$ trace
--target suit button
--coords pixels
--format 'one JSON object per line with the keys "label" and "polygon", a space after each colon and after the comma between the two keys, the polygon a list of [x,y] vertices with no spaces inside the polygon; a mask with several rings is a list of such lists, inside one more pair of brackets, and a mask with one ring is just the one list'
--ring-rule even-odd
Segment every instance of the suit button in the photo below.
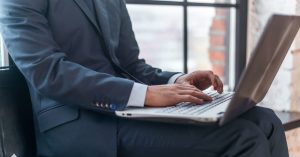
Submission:
{"label": "suit button", "polygon": [[115,109],[115,105],[111,104],[110,106],[111,107],[109,108],[114,110]]}

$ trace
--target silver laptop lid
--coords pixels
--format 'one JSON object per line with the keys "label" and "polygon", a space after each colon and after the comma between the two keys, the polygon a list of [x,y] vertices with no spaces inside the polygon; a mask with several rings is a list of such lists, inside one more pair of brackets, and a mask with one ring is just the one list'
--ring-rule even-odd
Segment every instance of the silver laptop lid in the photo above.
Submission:
{"label": "silver laptop lid", "polygon": [[220,123],[223,124],[236,117],[248,110],[256,104],[263,100],[271,85],[286,55],[299,29],[300,25],[300,16],[273,15],[269,20],[261,37],[256,47],[253,52],[250,60],[242,76],[236,89],[236,95],[232,100]]}

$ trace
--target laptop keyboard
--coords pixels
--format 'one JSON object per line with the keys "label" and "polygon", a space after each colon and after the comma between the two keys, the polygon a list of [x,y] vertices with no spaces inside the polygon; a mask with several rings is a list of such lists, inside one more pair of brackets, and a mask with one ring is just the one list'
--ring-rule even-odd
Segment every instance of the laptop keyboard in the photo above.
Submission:
{"label": "laptop keyboard", "polygon": [[216,107],[224,102],[228,101],[229,100],[233,97],[234,93],[228,93],[218,94],[218,93],[214,91],[210,91],[210,92],[205,93],[213,98],[213,101],[204,103],[205,104],[197,105],[192,103],[186,102],[180,103],[174,106],[164,108],[156,112],[161,113],[166,113],[192,115],[199,115],[215,107]]}

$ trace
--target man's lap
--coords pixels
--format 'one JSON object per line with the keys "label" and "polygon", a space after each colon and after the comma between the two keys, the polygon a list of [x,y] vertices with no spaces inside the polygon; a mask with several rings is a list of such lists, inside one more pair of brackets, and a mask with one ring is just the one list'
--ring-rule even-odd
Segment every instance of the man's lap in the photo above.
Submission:
{"label": "man's lap", "polygon": [[[55,156],[65,156],[68,154],[74,156],[83,156],[80,154],[91,154],[88,156],[102,156],[106,153],[110,153],[113,157],[117,153],[119,157],[161,156],[165,157],[188,156],[188,157],[199,156],[211,157],[218,156],[234,156],[241,153],[248,157],[254,154],[258,150],[251,149],[259,146],[260,151],[271,150],[277,146],[272,147],[272,143],[284,143],[282,139],[284,135],[281,124],[273,112],[267,109],[256,107],[239,118],[222,127],[216,125],[208,125],[202,126],[173,124],[139,121],[124,119],[118,119],[117,122],[116,132],[103,128],[103,123],[107,126],[112,126],[108,120],[114,117],[105,116],[101,116],[97,113],[82,110],[81,117],[79,120],[66,124],[44,133],[45,138],[49,147],[49,154],[55,154]],[[113,138],[117,133],[117,139]],[[282,145],[286,150],[286,145]],[[113,146],[116,141],[117,145]],[[266,157],[270,155],[265,154]]]}
{"label": "man's lap", "polygon": [[[179,154],[181,153],[185,154],[192,153],[188,156],[200,156],[198,155],[207,156],[219,156],[229,150],[229,147],[237,147],[233,149],[243,149],[244,145],[246,150],[250,144],[253,144],[253,140],[260,140],[261,143],[268,142],[268,135],[270,135],[275,127],[281,127],[273,112],[266,108],[256,107],[241,117],[222,127],[215,125],[199,126],[159,123],[128,120],[120,120],[119,125],[118,137],[119,141],[119,152],[120,156],[139,156],[139,153],[146,153],[142,156],[153,156],[156,152],[165,153],[165,156],[183,156]],[[260,123],[266,124],[263,128]],[[233,146],[234,143],[238,146]]]}

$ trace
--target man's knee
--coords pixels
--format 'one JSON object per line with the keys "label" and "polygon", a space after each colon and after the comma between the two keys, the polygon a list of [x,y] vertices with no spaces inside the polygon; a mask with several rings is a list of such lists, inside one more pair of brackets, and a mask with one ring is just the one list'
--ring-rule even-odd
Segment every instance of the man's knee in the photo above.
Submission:
{"label": "man's knee", "polygon": [[284,129],[281,121],[271,109],[269,109],[261,107],[256,107],[252,109],[248,111],[248,112],[241,116],[241,119],[244,119],[256,125],[265,134],[266,138],[270,139],[272,137],[283,137],[284,131]]}
{"label": "man's knee", "polygon": [[282,128],[282,123],[278,117],[276,115],[273,110],[267,108],[259,107],[254,107],[243,115],[240,117],[242,118],[253,122],[257,124],[262,126],[269,127]]}
{"label": "man's knee", "polygon": [[259,111],[256,111],[262,115],[266,115],[267,119],[273,123],[273,125],[278,126],[282,126],[282,122],[281,121],[272,109],[261,107],[256,107],[255,109]]}

